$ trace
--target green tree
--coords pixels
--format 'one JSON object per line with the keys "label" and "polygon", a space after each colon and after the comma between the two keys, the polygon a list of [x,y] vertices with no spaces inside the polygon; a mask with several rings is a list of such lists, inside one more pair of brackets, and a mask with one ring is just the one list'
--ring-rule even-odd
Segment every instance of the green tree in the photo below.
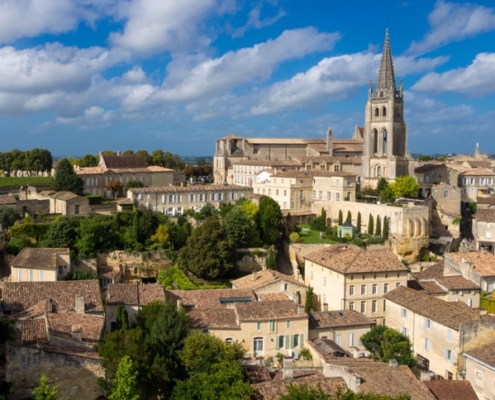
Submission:
{"label": "green tree", "polygon": [[114,385],[116,385],[109,396],[109,400],[139,400],[140,397],[136,390],[138,375],[136,367],[130,357],[126,355],[120,360],[116,375]]}
{"label": "green tree", "polygon": [[107,217],[96,216],[82,219],[79,226],[76,230],[77,238],[75,245],[76,250],[77,249],[79,258],[83,259],[95,257],[98,252],[112,251],[119,247],[119,238],[117,233],[113,231],[111,218]]}
{"label": "green tree", "polygon": [[15,256],[19,254],[22,249],[29,247],[34,247],[34,246],[31,240],[26,236],[22,235],[11,239],[5,248],[6,252],[10,254]]}
{"label": "green tree", "polygon": [[122,190],[124,187],[123,183],[116,179],[108,181],[106,186],[113,194],[115,198],[116,198],[122,194]]}
{"label": "green tree", "polygon": [[14,334],[15,320],[7,320],[2,318],[1,320],[0,318],[0,345],[3,345],[9,341],[14,339]]}
{"label": "green tree", "polygon": [[394,183],[390,185],[391,190],[395,197],[403,197],[416,198],[418,194],[419,190],[419,186],[416,180],[413,176],[407,176],[397,177]]}
{"label": "green tree", "polygon": [[376,221],[376,225],[375,232],[374,232],[376,236],[381,236],[382,232],[381,225],[381,219],[380,215],[378,215]]}
{"label": "green tree", "polygon": [[343,213],[341,209],[339,209],[338,218],[338,225],[342,225],[343,223]]}
{"label": "green tree", "polygon": [[125,190],[126,194],[127,192],[130,188],[138,188],[145,187],[144,183],[139,180],[134,179],[128,181],[125,186]]}
{"label": "green tree", "polygon": [[352,223],[352,215],[350,209],[347,214],[346,221],[347,222]]}
{"label": "green tree", "polygon": [[369,235],[373,235],[374,222],[372,214],[370,212],[368,223],[368,233]]}
{"label": "green tree", "polygon": [[253,244],[256,245],[259,240],[257,231],[253,220],[249,218],[241,207],[235,207],[223,218],[223,226],[227,234],[233,241],[237,248],[249,247]]}
{"label": "green tree", "polygon": [[125,306],[120,305],[117,307],[116,320],[116,328],[125,330],[129,329],[129,327],[128,314]]}
{"label": "green tree", "polygon": [[266,265],[267,269],[276,270],[276,259],[277,251],[272,248],[271,247],[268,251],[268,253],[266,259]]}
{"label": "green tree", "polygon": [[79,226],[82,219],[81,217],[58,217],[53,221],[51,222],[46,233],[43,237],[40,243],[40,247],[52,247],[50,248],[61,247],[74,248],[78,235],[76,231]]}
{"label": "green tree", "polygon": [[387,240],[389,236],[389,221],[388,217],[384,217],[383,230],[383,232],[382,236],[384,240]]}
{"label": "green tree", "polygon": [[386,190],[389,185],[387,180],[383,177],[381,177],[377,184],[376,192],[379,194],[381,194]]}
{"label": "green tree", "polygon": [[361,218],[361,214],[362,213],[358,212],[357,217],[356,230],[357,234],[360,234],[361,232],[361,225],[362,223]]}
{"label": "green tree", "polygon": [[75,174],[74,169],[68,159],[64,158],[58,162],[55,173],[52,186],[55,191],[69,191],[74,193],[78,195],[84,195],[84,184],[82,179]]}
{"label": "green tree", "polygon": [[282,215],[280,207],[278,203],[270,197],[266,196],[262,196],[260,200],[258,214],[259,228],[261,233],[261,237],[264,243],[270,245],[274,244],[277,239],[281,221],[282,219]]}
{"label": "green tree", "polygon": [[57,399],[57,395],[56,390],[48,385],[48,379],[46,375],[42,375],[40,379],[40,385],[33,390],[32,393],[34,400],[55,400]]}
{"label": "green tree", "polygon": [[242,197],[242,198],[236,201],[236,206],[240,206],[248,217],[249,218],[253,220],[255,220],[257,213],[258,215],[259,208],[256,204],[249,199]]}
{"label": "green tree", "polygon": [[235,253],[236,247],[234,241],[230,238],[222,227],[217,217],[210,217],[201,225],[194,230],[192,234],[187,240],[187,244],[181,250],[179,254],[179,263],[181,267],[192,272],[197,276],[209,279],[215,279],[223,276],[235,268]]}
{"label": "green tree", "polygon": [[155,234],[151,236],[151,240],[154,242],[159,243],[164,247],[169,243],[170,237],[169,226],[164,224],[160,224],[157,229]]}
{"label": "green tree", "polygon": [[17,220],[21,219],[21,216],[18,210],[15,208],[10,207],[6,206],[0,206],[0,226],[1,224],[3,229],[7,229],[11,227]]}
{"label": "green tree", "polygon": [[90,270],[73,270],[66,275],[65,280],[93,280],[98,279],[98,275],[96,271]]}
{"label": "green tree", "polygon": [[305,312],[308,314],[312,312],[313,310],[313,299],[314,291],[313,287],[309,286],[308,287],[307,291],[306,289],[305,308]]}
{"label": "green tree", "polygon": [[147,166],[148,165],[153,165],[152,157],[149,155],[148,151],[144,150],[139,150],[135,152],[135,155],[140,156],[145,160]]}
{"label": "green tree", "polygon": [[81,167],[96,167],[98,164],[98,158],[95,156],[91,154],[87,154],[82,157],[82,158],[78,160],[78,165]]}

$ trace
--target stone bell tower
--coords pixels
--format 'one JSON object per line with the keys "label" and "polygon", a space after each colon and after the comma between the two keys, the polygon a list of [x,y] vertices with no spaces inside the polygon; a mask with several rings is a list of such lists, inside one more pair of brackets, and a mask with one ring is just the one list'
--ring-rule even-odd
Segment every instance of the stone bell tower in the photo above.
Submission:
{"label": "stone bell tower", "polygon": [[407,126],[404,121],[403,85],[401,81],[399,91],[396,86],[391,49],[387,29],[386,33],[378,79],[376,87],[370,82],[365,112],[364,147],[362,162],[362,186],[375,188],[381,177],[385,178],[389,181],[393,181],[396,177],[408,175],[412,159],[407,149]]}

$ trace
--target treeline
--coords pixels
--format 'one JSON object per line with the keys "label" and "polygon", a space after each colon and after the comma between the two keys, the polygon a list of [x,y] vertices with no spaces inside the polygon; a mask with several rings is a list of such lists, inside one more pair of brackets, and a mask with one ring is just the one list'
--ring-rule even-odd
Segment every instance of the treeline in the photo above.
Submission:
{"label": "treeline", "polygon": [[27,151],[23,151],[16,149],[9,152],[0,152],[0,170],[2,170],[8,175],[12,171],[34,171],[38,172],[42,171],[51,171],[53,159],[49,150],[35,148]]}

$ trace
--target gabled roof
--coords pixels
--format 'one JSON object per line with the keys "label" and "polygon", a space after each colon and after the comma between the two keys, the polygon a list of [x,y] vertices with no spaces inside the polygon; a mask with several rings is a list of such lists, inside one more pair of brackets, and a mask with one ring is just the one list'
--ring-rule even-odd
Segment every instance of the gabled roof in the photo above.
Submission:
{"label": "gabled roof", "polygon": [[2,195],[4,196],[0,196],[0,205],[16,205],[17,201],[17,200],[14,196],[8,195]]}
{"label": "gabled roof", "polygon": [[339,377],[333,378],[327,378],[320,376],[310,375],[306,377],[297,378],[286,380],[274,380],[266,382],[254,384],[251,385],[254,391],[253,399],[258,400],[278,400],[283,395],[289,395],[289,388],[291,385],[296,386],[303,384],[315,389],[319,387],[327,394],[335,394],[340,390],[346,391],[347,387],[343,379]]}
{"label": "gabled roof", "polygon": [[146,162],[142,156],[138,156],[134,155],[130,156],[122,156],[124,155],[116,156],[111,156],[102,154],[101,157],[103,158],[105,166],[110,169],[115,168],[146,168],[147,166]]}
{"label": "gabled roof", "polygon": [[77,195],[69,191],[59,191],[61,192],[57,192],[50,196],[51,198],[59,200],[65,201],[80,197],[80,196]]}
{"label": "gabled roof", "polygon": [[[445,292],[445,289],[450,290],[479,290],[479,285],[470,280],[465,278],[460,274],[452,276],[444,276],[444,261],[442,260],[426,270],[416,274],[414,276],[421,286],[424,288],[425,292],[434,293],[438,293]],[[438,286],[437,284],[444,288],[441,292],[432,290],[434,285]],[[417,290],[415,287],[411,287]]]}
{"label": "gabled roof", "polygon": [[364,315],[353,310],[333,310],[331,311],[324,311],[314,312],[309,315],[309,329],[314,329],[331,328],[352,326],[365,325],[373,325],[377,322],[369,318]]}
{"label": "gabled roof", "polygon": [[333,245],[309,254],[305,256],[305,259],[344,274],[378,272],[409,272],[408,268],[398,260],[397,256],[390,249],[368,250],[362,250],[346,245]]}
{"label": "gabled roof", "polygon": [[31,268],[56,269],[58,265],[57,260],[57,255],[66,255],[70,254],[70,248],[24,248],[11,262],[11,267],[22,268]]}
{"label": "gabled roof", "polygon": [[479,316],[475,310],[462,309],[437,298],[402,286],[401,286],[382,296],[387,300],[399,305],[413,312],[421,315],[435,322],[458,331],[461,324],[477,319]]}
{"label": "gabled roof", "polygon": [[235,309],[225,309],[217,308],[207,309],[197,308],[188,312],[187,314],[189,318],[189,326],[194,329],[209,328],[221,328],[238,329],[239,327],[237,320]]}
{"label": "gabled roof", "polygon": [[215,289],[211,290],[166,290],[167,297],[174,301],[181,300],[182,304],[185,308],[200,308],[204,309],[211,308],[215,308],[226,309],[228,303],[234,303],[238,301],[249,301],[250,304],[256,302],[256,296],[252,290],[220,289]]}
{"label": "gabled roof", "polygon": [[260,302],[248,303],[235,303],[235,308],[239,321],[258,321],[275,320],[291,318],[307,318],[308,316],[304,311],[299,309],[299,306],[292,301],[288,300],[281,301]]}
{"label": "gabled roof", "polygon": [[165,292],[162,285],[140,285],[132,283],[118,283],[114,284],[108,284],[106,303],[110,305],[145,305],[153,301],[165,301]]}
{"label": "gabled roof", "polygon": [[495,175],[495,172],[490,169],[484,168],[473,168],[475,169],[470,169],[466,171],[460,172],[459,175],[466,176],[491,176]]}
{"label": "gabled roof", "polygon": [[232,281],[233,287],[237,289],[245,289],[256,290],[276,282],[280,284],[282,282],[286,281],[299,286],[302,288],[305,288],[305,284],[290,276],[274,270],[262,270]]}
{"label": "gabled roof", "polygon": [[477,221],[482,222],[491,222],[489,223],[495,222],[495,209],[493,208],[478,208],[474,217]]}
{"label": "gabled roof", "polygon": [[445,256],[446,258],[450,258],[460,263],[464,261],[468,262],[472,264],[473,271],[477,273],[483,277],[488,277],[495,276],[495,254],[488,252],[474,251],[472,252],[464,252],[446,253]]}
{"label": "gabled roof", "polygon": [[495,371],[495,343],[490,343],[486,345],[464,352],[465,356],[474,360],[480,362],[484,363],[491,367],[491,369]]}
{"label": "gabled roof", "polygon": [[478,400],[478,397],[471,384],[468,380],[433,380],[431,381],[425,381],[424,383],[433,394],[437,400]]}

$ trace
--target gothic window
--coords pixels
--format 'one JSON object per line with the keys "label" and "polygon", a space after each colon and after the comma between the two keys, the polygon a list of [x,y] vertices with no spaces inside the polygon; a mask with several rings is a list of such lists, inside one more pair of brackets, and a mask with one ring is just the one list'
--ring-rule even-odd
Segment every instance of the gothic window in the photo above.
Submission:
{"label": "gothic window", "polygon": [[382,172],[381,167],[382,166],[377,166],[376,171],[376,175],[377,177],[381,177]]}
{"label": "gothic window", "polygon": [[383,107],[382,110],[382,116],[384,116],[384,118],[387,114],[386,107]]}
{"label": "gothic window", "polygon": [[[386,153],[387,151],[387,132],[385,128],[383,131],[383,152]],[[385,111],[385,108],[384,109]]]}
{"label": "gothic window", "polygon": [[375,108],[375,116],[378,117],[379,115],[379,109],[377,108]]}

